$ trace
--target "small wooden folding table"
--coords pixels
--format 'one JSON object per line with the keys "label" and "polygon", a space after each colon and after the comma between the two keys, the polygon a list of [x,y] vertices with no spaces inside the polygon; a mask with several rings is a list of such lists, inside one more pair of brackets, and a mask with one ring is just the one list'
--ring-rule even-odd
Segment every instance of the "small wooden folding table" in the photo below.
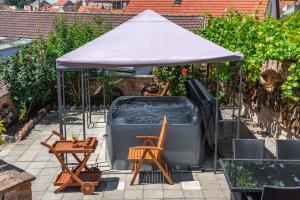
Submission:
{"label": "small wooden folding table", "polygon": [[[76,146],[72,141],[66,139],[59,133],[55,131],[52,131],[52,134],[43,142],[40,143],[48,148],[49,148],[49,153],[53,153],[62,165],[62,171],[57,177],[54,183],[55,186],[61,186],[54,192],[59,192],[69,186],[80,186],[83,193],[87,195],[93,193],[95,189],[95,186],[99,184],[101,175],[101,171],[96,167],[88,167],[86,162],[90,159],[91,154],[95,152],[98,142],[95,137],[90,137],[85,140],[80,140],[76,142]],[[77,160],[78,164],[74,169],[70,169],[67,164],[62,158],[62,154],[70,154]],[[51,145],[47,143],[54,135],[58,136],[61,139],[56,141]],[[83,159],[80,159],[77,154],[83,154]]]}

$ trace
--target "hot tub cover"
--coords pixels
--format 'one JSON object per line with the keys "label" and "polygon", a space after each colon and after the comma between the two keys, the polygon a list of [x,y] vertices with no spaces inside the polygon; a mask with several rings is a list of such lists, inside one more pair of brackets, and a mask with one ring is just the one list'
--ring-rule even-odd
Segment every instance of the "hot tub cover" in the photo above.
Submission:
{"label": "hot tub cover", "polygon": [[243,60],[243,55],[238,52],[232,52],[181,27],[170,21],[162,16],[151,10],[146,10],[135,17],[96,39],[68,53],[57,59],[57,69],[74,68],[92,68],[103,67],[110,68],[123,66],[128,67],[163,65],[206,63],[224,61]]}

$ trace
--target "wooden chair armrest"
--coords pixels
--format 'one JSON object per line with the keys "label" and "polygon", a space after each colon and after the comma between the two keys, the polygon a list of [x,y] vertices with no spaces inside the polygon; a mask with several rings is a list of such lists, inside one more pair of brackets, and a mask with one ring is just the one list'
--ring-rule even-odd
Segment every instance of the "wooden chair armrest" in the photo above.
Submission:
{"label": "wooden chair armrest", "polygon": [[159,136],[151,136],[143,135],[139,135],[135,137],[138,139],[159,139]]}
{"label": "wooden chair armrest", "polygon": [[134,147],[131,148],[135,149],[141,149],[154,150],[163,150],[163,148],[148,146],[138,146]]}

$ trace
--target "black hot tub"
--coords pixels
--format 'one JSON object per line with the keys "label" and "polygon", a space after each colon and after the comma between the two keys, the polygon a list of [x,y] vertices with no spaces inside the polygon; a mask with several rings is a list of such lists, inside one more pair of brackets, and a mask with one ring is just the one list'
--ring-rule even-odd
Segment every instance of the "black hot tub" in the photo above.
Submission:
{"label": "black hot tub", "polygon": [[168,123],[167,135],[165,141],[164,154],[170,165],[173,169],[187,169],[191,167],[199,166],[205,160],[205,150],[200,126],[201,122],[198,107],[186,97],[128,97],[124,96],[115,100],[112,104],[109,111],[106,131],[107,135],[106,142],[107,147],[106,158],[111,165],[112,169],[121,170],[130,169],[130,164],[127,160],[128,152],[129,147],[141,145],[142,141],[135,138],[138,135],[159,135],[162,122],[162,117],[164,113],[167,115]]}

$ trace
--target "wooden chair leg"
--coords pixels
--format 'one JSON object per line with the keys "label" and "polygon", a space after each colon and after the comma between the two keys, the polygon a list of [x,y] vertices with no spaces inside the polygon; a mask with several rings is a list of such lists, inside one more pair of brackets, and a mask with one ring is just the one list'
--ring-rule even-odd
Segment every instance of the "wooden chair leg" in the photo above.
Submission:
{"label": "wooden chair leg", "polygon": [[171,171],[170,167],[169,167],[168,163],[163,155],[161,155],[161,159],[163,164],[164,164],[165,168],[169,175],[170,175]]}
{"label": "wooden chair leg", "polygon": [[169,184],[173,185],[174,183],[169,175],[162,165],[155,157],[152,152],[149,152],[150,156],[152,157],[154,162],[156,165],[160,170],[163,174],[163,175]]}
{"label": "wooden chair leg", "polygon": [[133,162],[133,167],[132,165],[131,171],[134,172],[136,168],[137,164],[137,162]]}
{"label": "wooden chair leg", "polygon": [[135,168],[134,174],[132,179],[130,185],[133,185],[137,176],[139,172],[140,168],[142,165],[144,161],[144,159],[147,153],[147,150],[145,150],[142,156],[141,160],[140,160]]}
{"label": "wooden chair leg", "polygon": [[157,166],[163,174],[163,175],[169,184],[173,185],[174,183],[168,173],[164,168],[159,161],[155,159],[154,161]]}

